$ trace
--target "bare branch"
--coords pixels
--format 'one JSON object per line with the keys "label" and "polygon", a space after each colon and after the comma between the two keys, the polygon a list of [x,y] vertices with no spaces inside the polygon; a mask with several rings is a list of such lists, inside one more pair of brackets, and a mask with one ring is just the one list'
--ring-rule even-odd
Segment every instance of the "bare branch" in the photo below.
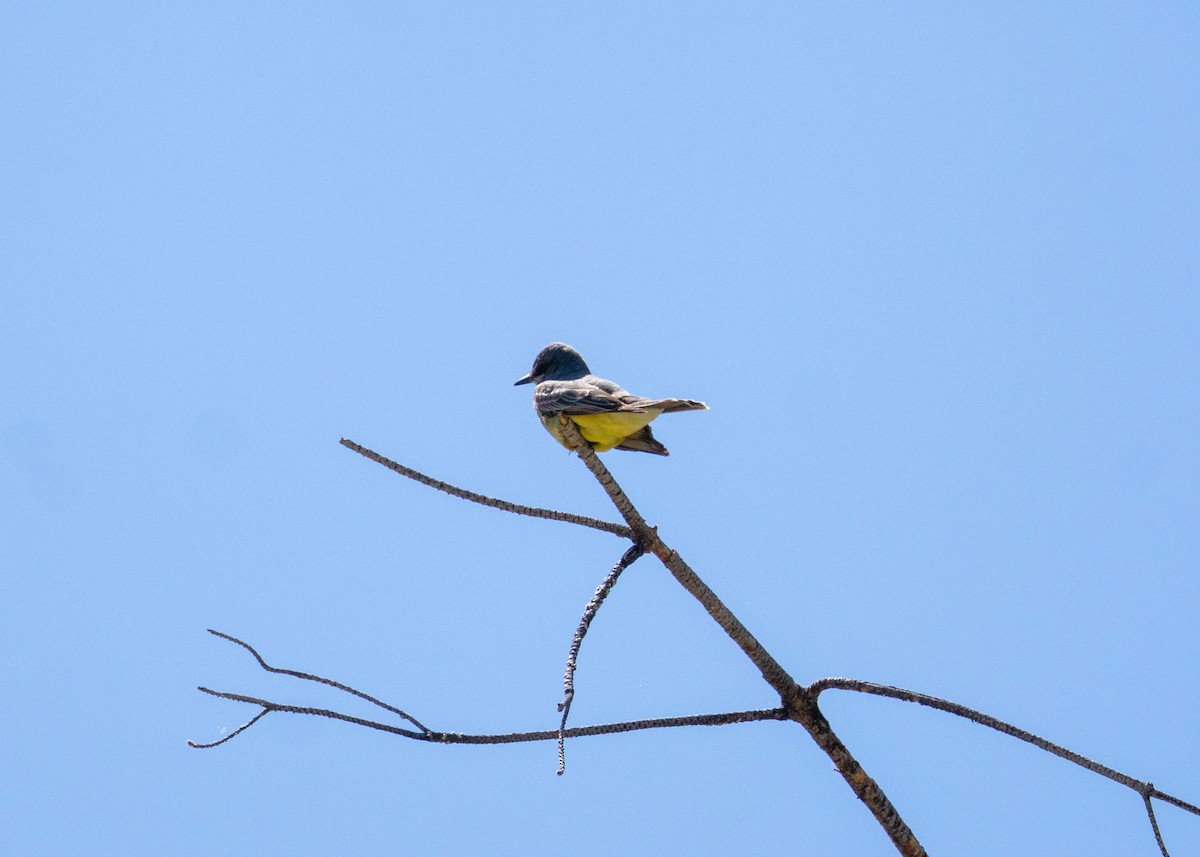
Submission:
{"label": "bare branch", "polygon": [[[558,730],[496,734],[468,734],[433,731],[402,710],[344,684],[320,676],[268,665],[255,649],[239,639],[211,629],[211,633],[246,649],[264,670],[322,684],[364,700],[407,721],[415,730],[325,709],[286,705],[255,697],[200,688],[203,693],[260,707],[260,712],[224,738],[208,743],[187,742],[193,748],[212,748],[227,742],[274,712],[321,716],[421,741],[448,744],[495,744],[558,740],[560,775],[565,767],[564,739],[677,726],[720,725],[767,720],[791,720],[802,725],[834,763],[835,767],[876,818],[901,854],[919,857],[926,852],[882,790],[865,771],[833,731],[817,704],[820,693],[832,689],[862,692],[916,703],[960,716],[1024,741],[1139,792],[1161,854],[1169,857],[1151,802],[1156,798],[1200,817],[1200,807],[1158,790],[1151,783],[1138,780],[989,715],[943,699],[890,686],[837,677],[823,678],[807,686],[798,685],[675,551],[669,548],[648,524],[569,419],[561,417],[562,435],[607,493],[628,526],[553,510],[519,505],[461,489],[394,462],[345,438],[342,445],[400,474],[457,497],[517,514],[578,524],[630,539],[634,543],[600,585],[589,603],[574,636],[565,671],[561,721]],[[745,653],[780,696],[783,706],[778,708],[631,721],[566,728],[574,693],[574,674],[583,639],[600,607],[624,569],[646,552],[653,553]]]}
{"label": "bare branch", "polygon": [[[1160,849],[1161,854],[1165,857],[1170,857],[1160,831],[1149,793],[1143,793],[1142,796],[1155,839]],[[1153,790],[1152,784],[1147,784],[1152,792]]]}
{"label": "bare branch", "polygon": [[758,668],[767,681],[785,701],[796,698],[796,683],[783,667],[771,656],[737,618],[676,552],[669,548],[658,535],[656,528],[649,526],[589,444],[582,438],[574,424],[567,417],[560,417],[562,433],[608,495],[633,532],[636,540],[643,543],[647,551],[655,554],[684,588],[695,597]]}
{"label": "bare branch", "polygon": [[839,773],[872,814],[901,854],[907,857],[925,857],[925,850],[882,789],[866,772],[833,730],[819,708],[816,697],[802,688],[798,688],[799,702],[789,709],[789,716],[804,727],[816,743],[829,757]]}
{"label": "bare branch", "polygon": [[[236,644],[250,653],[263,670],[321,684],[361,699],[397,715],[417,727],[416,731],[327,709],[287,705],[256,697],[198,687],[201,692],[220,698],[259,706],[263,709],[252,719],[229,735],[210,743],[188,742],[189,746],[199,749],[211,748],[227,742],[256,723],[269,712],[277,712],[327,717],[416,740],[447,744],[503,744],[620,733],[648,729],[701,725],[716,726],[765,720],[786,720],[787,715],[783,708],[754,710],[629,721],[568,729],[499,734],[464,734],[431,730],[403,711],[355,688],[325,677],[269,665],[254,648],[247,643],[230,635],[210,629],[211,634]],[[634,562],[635,556],[624,565]]]}
{"label": "bare branch", "polygon": [[[229,734],[222,738],[212,742],[200,743],[189,740],[187,742],[188,746],[197,749],[206,749],[218,746],[230,740],[251,727],[273,709],[265,707],[259,712],[253,718]],[[215,693],[201,686],[200,690],[207,693]]]}
{"label": "bare branch", "polygon": [[987,714],[947,700],[910,690],[860,680],[836,677],[827,677],[812,683],[807,689],[815,697],[825,690],[832,689],[860,692],[915,703],[959,716],[1030,744],[1125,786],[1142,795],[1156,840],[1163,854],[1167,854],[1151,803],[1152,798],[1161,799],[1196,815],[1200,815],[1200,808],[1180,799],[1160,791],[1149,782],[1144,782],[1099,763],[1053,742]]}
{"label": "bare branch", "polygon": [[564,701],[557,706],[562,715],[560,723],[558,746],[558,757],[559,763],[557,773],[561,776],[565,771],[565,739],[566,725],[574,695],[574,676],[578,654],[584,637],[594,617],[623,571],[635,562],[644,552],[643,546],[635,543],[625,553],[597,589],[585,610],[582,618],[573,638],[564,675]]}
{"label": "bare branch", "polygon": [[1151,796],[1173,805],[1191,813],[1200,816],[1200,807],[1168,794],[1162,792],[1155,788],[1152,791]]}
{"label": "bare branch", "polygon": [[272,673],[285,675],[325,685],[357,697],[392,713],[409,722],[422,731],[428,731],[424,725],[405,712],[369,695],[341,683],[319,676],[289,669],[274,667],[268,664],[254,648],[244,641],[219,631],[208,629],[210,634],[234,643],[249,652],[257,661],[262,669]]}
{"label": "bare branch", "polygon": [[327,709],[282,704],[261,698],[199,687],[200,691],[215,697],[258,706],[263,709],[250,721],[224,738],[209,743],[187,742],[190,747],[201,749],[214,747],[224,743],[250,727],[269,712],[277,712],[329,718],[419,741],[441,744],[504,744],[556,740],[561,734],[568,738],[586,737],[622,733],[642,730],[694,726],[719,726],[762,721],[783,721],[788,719],[786,711],[781,708],[747,710],[743,711],[627,721],[558,730],[493,734],[469,734],[428,730],[420,732]]}
{"label": "bare branch", "polygon": [[601,485],[633,532],[637,543],[659,558],[679,583],[702,604],[710,615],[758,668],[765,679],[779,694],[790,718],[804,727],[816,743],[825,751],[847,783],[872,813],[899,852],[908,857],[923,857],[925,850],[884,792],[866,772],[838,737],[820,711],[815,696],[799,686],[783,668],[679,555],[662,541],[655,528],[650,527],[569,418],[562,416],[560,420],[561,433]]}
{"label": "bare branch", "polygon": [[453,496],[490,507],[520,515],[571,523],[610,533],[625,539],[633,539],[633,534],[629,527],[585,516],[548,509],[517,504],[469,491],[431,477],[387,458],[346,438],[341,438],[341,445],[399,474]]}
{"label": "bare branch", "polygon": [[870,694],[919,704],[959,716],[1026,742],[1121,784],[1140,794],[1159,796],[1199,816],[1200,808],[1158,792],[1151,784],[1117,771],[1082,755],[1002,720],[954,702],[906,689],[860,680],[836,677],[829,677],[813,682],[808,688],[815,696],[828,689],[845,690]]}

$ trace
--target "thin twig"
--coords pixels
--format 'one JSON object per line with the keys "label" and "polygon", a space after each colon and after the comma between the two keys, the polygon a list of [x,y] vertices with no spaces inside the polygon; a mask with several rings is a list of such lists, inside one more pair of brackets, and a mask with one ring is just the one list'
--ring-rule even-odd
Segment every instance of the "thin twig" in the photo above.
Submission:
{"label": "thin twig", "polygon": [[586,516],[549,509],[518,504],[469,491],[429,476],[385,457],[346,438],[341,438],[341,445],[401,475],[453,496],[490,507],[520,515],[571,523],[610,533],[625,539],[633,539],[632,530],[628,527]]}
{"label": "thin twig", "polygon": [[1143,793],[1142,796],[1155,839],[1160,849],[1161,854],[1165,857],[1170,857],[1161,834],[1152,804],[1150,793],[1154,791],[1153,784],[1147,783],[1149,787],[1149,792]]}
{"label": "thin twig", "polygon": [[1164,803],[1170,803],[1181,809],[1185,809],[1194,815],[1200,815],[1200,807],[1196,807],[1195,803],[1189,803],[1180,798],[1175,797],[1157,789],[1151,789],[1150,796],[1157,798]]}
{"label": "thin twig", "polygon": [[1151,797],[1159,799],[1196,815],[1200,815],[1200,807],[1168,794],[1162,792],[1155,788],[1151,791]]}
{"label": "thin twig", "polygon": [[641,544],[634,544],[627,550],[594,593],[586,608],[574,635],[568,657],[564,675],[564,699],[558,706],[558,710],[562,713],[559,730],[558,751],[558,775],[565,773],[565,739],[566,725],[574,695],[574,676],[578,656],[584,636],[596,614],[623,571],[639,558],[645,552]]}
{"label": "thin twig", "polygon": [[[218,746],[232,739],[252,726],[273,709],[265,707],[247,722],[224,737],[213,742],[201,743],[195,742],[191,740],[187,741],[188,746],[197,749],[206,749]],[[211,692],[204,688],[200,688],[202,691]]]}
{"label": "thin twig", "polygon": [[234,643],[249,652],[257,661],[262,669],[272,673],[285,675],[325,685],[357,697],[392,713],[409,722],[422,731],[428,731],[426,727],[409,714],[376,698],[336,681],[319,676],[294,670],[270,666],[255,649],[247,643],[235,637],[219,631],[208,629],[210,634]]}

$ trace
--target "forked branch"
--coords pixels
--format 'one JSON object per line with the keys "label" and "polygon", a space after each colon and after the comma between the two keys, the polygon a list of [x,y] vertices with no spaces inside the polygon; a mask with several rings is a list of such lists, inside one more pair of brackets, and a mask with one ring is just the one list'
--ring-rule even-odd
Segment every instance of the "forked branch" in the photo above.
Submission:
{"label": "forked branch", "polygon": [[1097,762],[1067,748],[992,716],[951,701],[906,689],[848,678],[828,677],[812,683],[806,688],[815,697],[827,690],[841,690],[865,693],[918,704],[955,715],[1021,740],[1129,788],[1142,797],[1155,838],[1163,855],[1167,854],[1152,806],[1151,799],[1159,799],[1200,817],[1200,808],[1179,798],[1159,790],[1151,782],[1142,781]]}
{"label": "forked branch", "polygon": [[696,598],[709,614],[755,665],[769,685],[778,693],[790,719],[802,725],[830,759],[859,799],[865,804],[899,852],[908,857],[920,857],[927,853],[885,793],[867,773],[836,734],[820,711],[815,697],[797,683],[681,557],[664,543],[655,529],[649,526],[588,443],[582,438],[571,419],[560,417],[560,428],[564,437],[598,481],[633,532],[638,543],[659,558],[681,586]]}
{"label": "forked branch", "polygon": [[210,629],[209,633],[238,645],[250,653],[265,671],[321,684],[368,702],[397,716],[416,728],[408,728],[322,708],[287,705],[262,698],[199,687],[200,691],[215,697],[257,706],[261,708],[249,721],[218,740],[204,743],[189,741],[189,746],[200,749],[212,748],[225,743],[248,729],[269,713],[276,712],[326,717],[415,740],[443,744],[508,744],[622,733],[641,730],[693,726],[719,726],[770,720],[780,721],[788,719],[783,708],[751,710],[616,722],[566,729],[494,734],[468,734],[430,729],[405,712],[370,695],[335,680],[300,671],[270,666],[251,645],[226,633]]}
{"label": "forked branch", "polygon": [[[954,714],[1027,742],[1128,787],[1141,796],[1160,852],[1168,857],[1151,801],[1158,799],[1200,816],[1200,808],[1154,787],[1012,725],[956,703],[912,691],[853,679],[825,678],[806,686],[799,685],[675,551],[669,548],[639,512],[569,419],[561,418],[562,435],[599,482],[626,523],[622,525],[584,516],[508,502],[459,488],[399,464],[345,438],[341,444],[397,473],[454,496],[512,513],[580,525],[629,539],[633,544],[596,591],[573,638],[565,673],[561,723],[558,730],[496,734],[466,734],[431,730],[404,711],[341,683],[311,674],[271,666],[246,642],[217,631],[210,632],[247,650],[265,671],[319,683],[377,706],[407,723],[410,727],[380,722],[326,709],[285,705],[261,698],[200,688],[213,696],[258,706],[261,710],[245,724],[216,742],[188,744],[199,748],[214,747],[230,740],[273,712],[313,715],[335,719],[421,741],[451,744],[500,744],[557,739],[562,773],[564,739],[647,729],[697,725],[725,725],[766,720],[791,720],[803,726],[872,813],[901,854],[916,856],[926,852],[878,785],[866,773],[831,728],[818,706],[820,693],[833,689],[867,693],[915,703]],[[573,678],[580,647],[589,626],[621,572],[645,552],[654,554],[750,659],[782,701],[778,708],[652,719],[567,728],[566,723],[574,693]]]}

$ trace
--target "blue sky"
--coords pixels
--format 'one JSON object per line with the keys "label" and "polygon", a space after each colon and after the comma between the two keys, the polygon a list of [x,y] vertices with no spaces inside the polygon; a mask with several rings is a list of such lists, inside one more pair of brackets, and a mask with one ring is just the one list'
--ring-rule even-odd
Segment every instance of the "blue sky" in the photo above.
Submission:
{"label": "blue sky", "polygon": [[[197,694],[196,684],[367,714],[363,708],[258,671],[242,652],[205,634],[209,626],[246,638],[276,665],[323,673],[386,699],[446,732],[552,729],[570,637],[590,594],[623,549],[611,536],[466,505],[400,479],[338,446],[343,435],[446,480],[516,501],[613,518],[592,478],[539,428],[520,378],[542,344],[563,339],[635,393],[705,399],[712,409],[656,422],[671,458],[611,452],[605,459],[645,515],[800,681],[838,674],[909,687],[981,708],[1192,801],[1200,800],[1196,615],[1200,597],[1200,16],[1192,4],[865,4],[646,4],[206,5],[34,3],[0,11],[0,366],[0,680],[4,684],[0,822],[11,854],[761,854],[788,844],[821,855],[893,854],[876,825],[801,730],[774,723],[572,741],[562,779],[550,744],[488,748],[428,747],[335,723],[275,715],[216,751],[185,747],[235,729],[253,710]],[[1135,794],[982,728],[892,701],[831,693],[822,704],[835,727],[934,854],[1157,854]],[[592,627],[579,662],[574,724],[773,705],[753,668],[656,562],[643,559],[626,574]],[[1200,853],[1200,819],[1163,807],[1159,818],[1173,854]]]}

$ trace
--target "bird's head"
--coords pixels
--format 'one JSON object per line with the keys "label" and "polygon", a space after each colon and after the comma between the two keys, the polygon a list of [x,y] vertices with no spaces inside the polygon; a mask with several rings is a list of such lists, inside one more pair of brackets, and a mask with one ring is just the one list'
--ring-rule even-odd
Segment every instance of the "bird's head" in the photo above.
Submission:
{"label": "bird's head", "polygon": [[514,385],[533,383],[539,383],[545,380],[573,380],[591,373],[580,353],[568,345],[556,342],[546,346],[537,354],[530,372],[520,379],[516,381]]}

